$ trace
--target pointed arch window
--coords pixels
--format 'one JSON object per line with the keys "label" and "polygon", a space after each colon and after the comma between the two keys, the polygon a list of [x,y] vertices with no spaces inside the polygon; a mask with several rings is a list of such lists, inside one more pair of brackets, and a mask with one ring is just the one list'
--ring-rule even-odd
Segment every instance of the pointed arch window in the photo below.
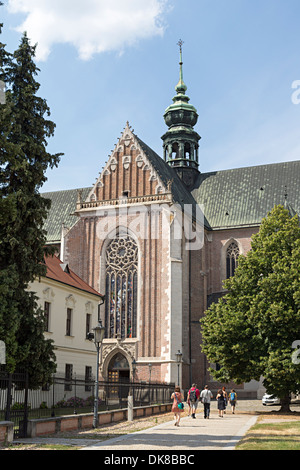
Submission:
{"label": "pointed arch window", "polygon": [[238,259],[240,252],[239,253],[239,248],[236,242],[232,242],[228,247],[226,253],[226,278],[228,279],[233,276],[237,267],[238,263]]}
{"label": "pointed arch window", "polygon": [[137,335],[137,298],[138,278],[137,274],[138,270],[138,248],[136,243],[131,237],[127,235],[119,235],[110,242],[106,250],[106,307],[105,316],[106,338],[114,338],[119,336],[123,339],[128,338],[135,338]]}

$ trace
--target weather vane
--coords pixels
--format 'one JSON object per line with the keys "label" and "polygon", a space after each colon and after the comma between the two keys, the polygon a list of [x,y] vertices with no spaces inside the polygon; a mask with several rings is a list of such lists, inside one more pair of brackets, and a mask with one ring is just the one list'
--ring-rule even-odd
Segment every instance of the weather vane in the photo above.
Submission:
{"label": "weather vane", "polygon": [[180,48],[180,52],[182,52],[182,46],[184,43],[185,42],[180,39],[177,44]]}

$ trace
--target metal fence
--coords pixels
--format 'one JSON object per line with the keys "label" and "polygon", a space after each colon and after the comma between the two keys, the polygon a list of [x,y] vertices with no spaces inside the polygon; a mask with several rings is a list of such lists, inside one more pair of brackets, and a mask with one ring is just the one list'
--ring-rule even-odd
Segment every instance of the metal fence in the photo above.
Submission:
{"label": "metal fence", "polygon": [[[13,421],[15,425],[15,437],[26,437],[27,420],[74,414],[93,413],[95,392],[95,381],[74,376],[71,380],[61,376],[53,376],[52,383],[41,389],[31,391],[28,387],[28,378],[26,372],[17,372],[13,374],[8,374],[0,368],[0,421]],[[132,383],[128,381],[116,382],[99,381],[99,396],[98,410],[103,411],[128,407],[128,395],[133,395],[133,407],[170,403],[172,394],[174,390],[174,384],[137,382]]]}

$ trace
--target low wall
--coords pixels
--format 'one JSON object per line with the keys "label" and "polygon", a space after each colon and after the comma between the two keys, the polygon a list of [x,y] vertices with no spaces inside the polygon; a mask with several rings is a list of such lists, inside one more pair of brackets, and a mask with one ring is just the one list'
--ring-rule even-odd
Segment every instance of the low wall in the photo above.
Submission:
{"label": "low wall", "polygon": [[14,424],[15,423],[6,421],[4,422],[0,422],[0,446],[9,444],[13,442],[14,434]]}
{"label": "low wall", "polygon": [[[27,430],[27,437],[36,437],[44,435],[54,434],[58,432],[79,430],[84,429],[88,429],[93,427],[93,413],[81,414],[57,417],[41,419],[29,420]],[[99,428],[101,425],[128,420],[128,408],[108,411],[98,413]],[[173,404],[169,404],[153,405],[142,407],[133,408],[133,418],[137,418],[141,417],[170,412]]]}

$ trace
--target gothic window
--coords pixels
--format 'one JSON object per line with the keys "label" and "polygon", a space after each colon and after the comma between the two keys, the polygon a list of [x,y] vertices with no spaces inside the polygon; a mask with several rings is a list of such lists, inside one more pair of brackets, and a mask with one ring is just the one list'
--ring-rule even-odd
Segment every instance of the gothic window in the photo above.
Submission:
{"label": "gothic window", "polygon": [[119,336],[123,339],[136,337],[137,333],[137,282],[138,260],[138,247],[134,240],[128,235],[121,234],[110,242],[106,250],[106,307],[105,316],[106,338],[114,338]]}
{"label": "gothic window", "polygon": [[238,245],[234,242],[232,242],[228,247],[226,253],[226,278],[228,279],[234,275],[236,267],[237,267],[238,263],[239,250]]}

